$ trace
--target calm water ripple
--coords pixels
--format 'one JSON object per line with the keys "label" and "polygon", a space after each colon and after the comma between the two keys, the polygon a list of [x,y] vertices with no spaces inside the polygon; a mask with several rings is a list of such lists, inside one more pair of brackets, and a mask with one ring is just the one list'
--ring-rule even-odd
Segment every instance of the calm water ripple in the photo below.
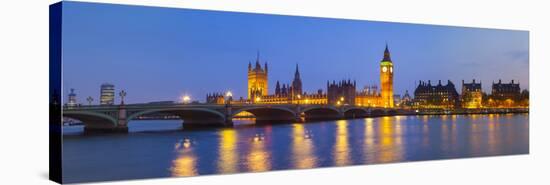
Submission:
{"label": "calm water ripple", "polygon": [[303,169],[321,167],[427,160],[529,153],[529,133],[528,114],[516,114],[498,115],[489,115],[401,116],[288,124],[266,125],[254,125],[245,120],[236,122],[240,124],[233,128],[185,131],[179,130],[182,121],[131,121],[129,134],[95,135],[82,135],[82,127],[74,126],[64,128],[63,165],[64,181],[69,183],[74,182],[115,180],[177,176],[188,176],[291,169]]}

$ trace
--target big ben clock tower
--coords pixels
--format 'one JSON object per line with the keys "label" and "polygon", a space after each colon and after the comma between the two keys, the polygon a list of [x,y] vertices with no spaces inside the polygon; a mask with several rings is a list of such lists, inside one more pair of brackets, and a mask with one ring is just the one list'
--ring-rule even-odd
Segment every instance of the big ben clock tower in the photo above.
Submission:
{"label": "big ben clock tower", "polygon": [[389,52],[387,44],[384,52],[384,56],[381,62],[380,63],[380,74],[381,90],[382,106],[386,108],[393,108],[394,106],[393,93],[393,64],[390,57],[390,52]]}

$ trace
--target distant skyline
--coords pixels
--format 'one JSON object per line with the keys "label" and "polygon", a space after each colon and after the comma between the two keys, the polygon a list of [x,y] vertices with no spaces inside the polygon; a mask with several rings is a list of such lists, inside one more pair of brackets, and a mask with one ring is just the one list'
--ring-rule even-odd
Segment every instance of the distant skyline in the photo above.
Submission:
{"label": "distant skyline", "polygon": [[263,64],[267,60],[269,68],[269,93],[273,94],[276,81],[291,84],[296,64],[299,65],[304,91],[314,94],[319,88],[326,92],[326,81],[349,79],[357,81],[357,91],[368,85],[379,85],[379,63],[383,56],[384,46],[388,43],[395,70],[393,93],[403,95],[407,89],[412,96],[419,80],[436,82],[451,80],[460,93],[462,80],[470,82],[474,79],[481,81],[484,92],[490,92],[492,83],[502,79],[504,84],[513,80],[520,83],[522,89],[528,89],[529,35],[527,31],[472,28],[321,18],[243,13],[168,8],[73,2],[64,2],[63,23],[63,89],[65,97],[70,88],[74,88],[79,102],[85,104],[87,96],[92,96],[96,105],[99,100],[100,84],[105,83],[114,84],[117,92],[117,104],[119,100],[118,91],[126,90],[125,103],[136,103],[158,101],[177,101],[185,94],[190,95],[193,100],[204,101],[207,93],[231,91],[235,98],[246,97],[248,62],[255,62],[258,50]]}

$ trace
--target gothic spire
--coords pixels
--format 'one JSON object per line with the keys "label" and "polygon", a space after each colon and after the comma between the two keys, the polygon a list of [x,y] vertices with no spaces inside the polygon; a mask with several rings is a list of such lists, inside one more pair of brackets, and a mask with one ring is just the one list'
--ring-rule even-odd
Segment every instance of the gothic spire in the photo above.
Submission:
{"label": "gothic spire", "polygon": [[257,52],[257,56],[255,66],[255,70],[261,69],[260,61],[260,57],[259,50]]}
{"label": "gothic spire", "polygon": [[299,71],[298,64],[296,64],[295,75],[295,79],[300,79],[300,75]]}
{"label": "gothic spire", "polygon": [[390,52],[389,51],[387,41],[386,44],[385,48],[383,61],[387,61],[391,62]]}
{"label": "gothic spire", "polygon": [[280,95],[281,93],[281,89],[279,81],[277,80],[276,84],[275,93],[276,95]]}

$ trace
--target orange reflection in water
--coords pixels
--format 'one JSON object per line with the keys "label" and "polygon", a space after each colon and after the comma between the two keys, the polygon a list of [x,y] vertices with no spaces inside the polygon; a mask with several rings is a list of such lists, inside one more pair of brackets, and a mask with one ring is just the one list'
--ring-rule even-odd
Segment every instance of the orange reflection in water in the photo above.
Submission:
{"label": "orange reflection in water", "polygon": [[429,134],[429,130],[430,130],[428,125],[426,124],[422,124],[422,146],[428,148],[430,145]]}
{"label": "orange reflection in water", "polygon": [[303,169],[304,168],[311,168],[316,167],[316,162],[317,158],[313,154],[314,149],[311,137],[313,136],[305,130],[303,124],[293,124],[293,131],[292,154],[295,168]]}
{"label": "orange reflection in water", "polygon": [[488,138],[487,142],[488,146],[488,149],[490,153],[499,153],[497,146],[499,145],[499,141],[497,133],[498,129],[498,124],[494,121],[490,121],[486,124],[488,124],[487,128],[488,134]]}
{"label": "orange reflection in water", "polygon": [[374,119],[372,118],[366,118],[365,121],[365,131],[364,142],[365,146],[363,148],[363,153],[366,154],[364,159],[365,163],[369,163],[371,159],[375,159],[376,157],[376,152],[375,152],[377,149],[375,141],[376,135],[375,136],[374,125]]}
{"label": "orange reflection in water", "polygon": [[458,152],[459,148],[459,144],[458,142],[459,140],[458,135],[457,131],[458,132],[456,120],[457,119],[453,119],[451,126],[451,141],[452,149],[454,152]]}
{"label": "orange reflection in water", "polygon": [[335,123],[337,124],[336,133],[336,143],[334,147],[334,150],[333,155],[335,159],[335,165],[338,166],[348,165],[350,164],[350,160],[349,155],[350,151],[348,141],[348,129],[347,131],[348,122],[345,120],[339,120]]}
{"label": "orange reflection in water", "polygon": [[[470,138],[470,144],[472,148],[472,155],[477,155],[487,153],[492,155],[497,154],[501,152],[499,147],[503,141],[499,136],[499,129],[500,123],[506,122],[507,117],[497,114],[490,114],[486,115],[476,115],[471,124],[470,132],[472,136]],[[474,117],[474,115],[471,116]]]}
{"label": "orange reflection in water", "polygon": [[479,123],[477,123],[473,121],[472,121],[468,124],[470,124],[470,134],[471,136],[469,137],[470,141],[469,145],[470,145],[472,149],[471,152],[472,155],[475,155],[482,150],[482,143],[481,135],[482,135]]}
{"label": "orange reflection in water", "polygon": [[193,151],[193,148],[190,140],[185,139],[175,144],[174,149],[178,152],[179,156],[174,160],[172,162],[172,166],[170,169],[172,176],[180,177],[183,176],[194,176],[199,175],[197,170],[196,163],[197,159]]}
{"label": "orange reflection in water", "polygon": [[380,155],[378,159],[379,162],[387,162],[398,161],[402,159],[403,155],[402,130],[402,125],[400,121],[396,119],[393,119],[389,117],[382,117],[380,127],[379,133],[380,132],[379,136],[381,141],[380,144]]}
{"label": "orange reflection in water", "polygon": [[448,123],[446,123],[442,122],[440,127],[441,129],[441,138],[440,138],[442,145],[441,147],[447,149],[450,147],[447,143],[448,143],[448,139],[450,135],[448,131],[449,131],[448,127]]}
{"label": "orange reflection in water", "polygon": [[267,171],[271,169],[270,154],[265,148],[266,142],[264,139],[263,135],[255,135],[251,140],[250,150],[246,158],[247,160],[247,164],[249,171],[255,172],[262,171]]}
{"label": "orange reflection in water", "polygon": [[445,115],[441,115],[442,123],[446,123],[446,122],[448,119],[448,115],[444,114]]}
{"label": "orange reflection in water", "polygon": [[426,124],[428,123],[429,117],[428,115],[423,115],[422,118],[423,123]]}
{"label": "orange reflection in water", "polygon": [[238,172],[237,166],[238,162],[237,140],[238,136],[236,131],[233,129],[225,129],[220,132],[219,152],[218,169],[219,173],[233,173]]}
{"label": "orange reflection in water", "polygon": [[476,114],[472,114],[471,116],[470,114],[470,118],[474,121],[477,121],[480,117],[480,116]]}

